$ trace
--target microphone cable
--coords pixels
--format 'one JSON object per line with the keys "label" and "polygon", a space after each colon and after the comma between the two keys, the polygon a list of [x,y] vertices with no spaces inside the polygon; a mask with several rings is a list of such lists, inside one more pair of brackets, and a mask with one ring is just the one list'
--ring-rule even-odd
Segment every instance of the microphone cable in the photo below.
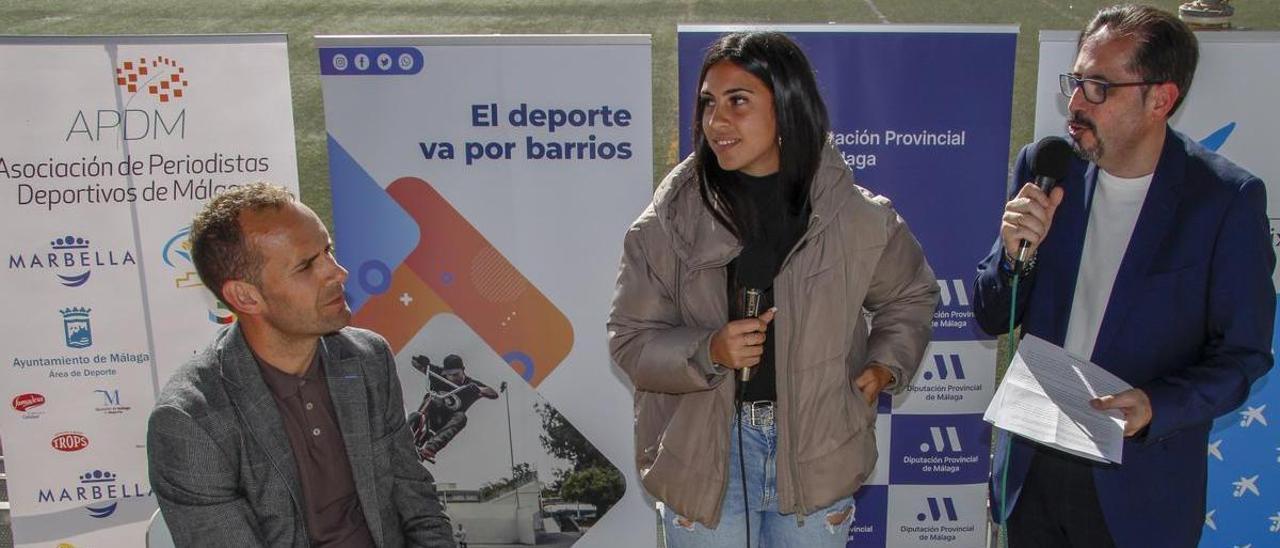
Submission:
{"label": "microphone cable", "polygon": [[[1070,160],[1073,154],[1072,146],[1061,136],[1048,136],[1037,141],[1029,152],[1030,168],[1035,177],[1035,185],[1047,195],[1058,182],[1066,177],[1070,170]],[[1010,257],[1012,270],[1010,312],[1008,334],[1008,353],[1011,364],[1015,355],[1018,340],[1015,334],[1018,288],[1019,280],[1028,269],[1028,263],[1034,264],[1034,256],[1025,262],[1024,256],[1030,245],[1027,241],[1023,240],[1016,258]],[[1007,548],[1008,517],[1005,513],[1007,509],[1007,482],[1008,470],[1013,441],[1012,434],[1001,429],[1001,439],[1006,441],[1006,448],[1001,464],[1000,485],[998,499],[1000,517],[1004,519],[1004,523],[1000,530],[1000,548]],[[1008,255],[1003,249],[1001,253]]]}
{"label": "microphone cable", "polygon": [[[744,450],[744,441],[742,419],[742,410],[744,402],[747,381],[738,381],[735,397],[735,407],[736,425],[738,437],[738,460],[740,471],[740,481],[743,500],[745,524],[744,533],[746,540],[745,547],[750,548],[750,508],[746,478]],[[734,375],[735,380],[739,377]]]}
{"label": "microphone cable", "polygon": [[[999,529],[999,548],[1008,548],[1008,526],[1009,517],[1006,513],[1007,501],[1007,484],[1009,463],[1013,440],[1011,434],[1001,429],[1000,436],[1006,440],[1006,448],[1002,459],[998,494],[999,514],[1003,521]],[[1024,265],[1016,263],[1012,278],[1009,322],[1007,352],[1011,364],[1014,357],[1018,341],[1014,331],[1016,323],[1018,285]]]}

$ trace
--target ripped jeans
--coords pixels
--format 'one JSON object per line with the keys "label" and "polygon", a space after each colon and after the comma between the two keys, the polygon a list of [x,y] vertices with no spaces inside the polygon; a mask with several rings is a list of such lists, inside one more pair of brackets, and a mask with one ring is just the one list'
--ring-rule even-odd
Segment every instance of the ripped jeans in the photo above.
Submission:
{"label": "ripped jeans", "polygon": [[[830,506],[812,512],[801,520],[797,514],[779,514],[776,486],[776,462],[777,434],[775,424],[754,426],[744,417],[742,428],[745,450],[746,488],[750,514],[750,548],[822,547],[841,548],[846,546],[855,510],[852,496],[837,501]],[[667,548],[738,548],[746,546],[746,524],[738,452],[739,442],[737,424],[732,425],[729,459],[730,474],[722,504],[720,524],[712,530],[699,523],[692,523],[659,503]]]}

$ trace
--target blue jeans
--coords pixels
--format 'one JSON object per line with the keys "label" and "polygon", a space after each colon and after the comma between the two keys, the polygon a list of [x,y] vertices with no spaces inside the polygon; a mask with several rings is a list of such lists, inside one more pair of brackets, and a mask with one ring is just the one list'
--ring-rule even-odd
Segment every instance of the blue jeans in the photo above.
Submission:
{"label": "blue jeans", "polygon": [[[779,514],[776,486],[776,464],[777,434],[775,425],[754,426],[744,418],[742,429],[747,493],[750,515],[750,548],[823,547],[842,548],[846,545],[854,514],[852,495],[840,500],[828,507],[816,510],[800,519],[797,514]],[[730,475],[720,512],[720,523],[714,530],[699,523],[692,523],[662,506],[661,511],[667,548],[740,548],[746,545],[746,523],[738,453],[739,443],[738,429],[736,423],[732,427],[729,461]]]}

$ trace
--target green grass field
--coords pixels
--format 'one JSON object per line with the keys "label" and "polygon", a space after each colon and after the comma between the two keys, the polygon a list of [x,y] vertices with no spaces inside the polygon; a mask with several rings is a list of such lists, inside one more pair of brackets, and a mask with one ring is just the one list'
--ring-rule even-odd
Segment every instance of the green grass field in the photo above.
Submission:
{"label": "green grass field", "polygon": [[[692,23],[881,23],[1020,24],[1011,140],[1013,151],[1032,137],[1037,33],[1042,29],[1079,29],[1100,6],[1113,2],[1100,0],[860,0],[791,2],[787,1],[567,0],[385,0],[381,2],[308,0],[238,0],[194,2],[187,0],[60,0],[19,2],[8,0],[0,2],[0,33],[16,35],[48,35],[282,32],[288,34],[298,165],[303,198],[327,221],[331,218],[323,112],[313,36],[319,34],[639,33],[653,36],[654,179],[659,180],[677,161],[676,25]],[[1280,28],[1280,0],[1238,0],[1235,25],[1244,29],[1273,30]],[[1175,11],[1181,0],[1153,0],[1153,4]]]}

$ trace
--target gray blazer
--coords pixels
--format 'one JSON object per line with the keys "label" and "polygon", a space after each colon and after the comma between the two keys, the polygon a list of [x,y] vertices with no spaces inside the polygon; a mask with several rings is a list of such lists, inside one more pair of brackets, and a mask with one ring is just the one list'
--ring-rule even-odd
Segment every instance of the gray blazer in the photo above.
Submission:
{"label": "gray blazer", "polygon": [[[177,546],[309,547],[296,464],[277,407],[239,328],[235,323],[219,332],[214,342],[175,373],[163,389],[149,420],[147,444],[151,485]],[[432,477],[418,462],[406,423],[402,395],[390,349],[384,339],[369,330],[346,328],[322,338],[320,344],[327,381],[353,471],[356,489],[370,531],[378,547],[454,547],[450,523],[437,498]]]}

